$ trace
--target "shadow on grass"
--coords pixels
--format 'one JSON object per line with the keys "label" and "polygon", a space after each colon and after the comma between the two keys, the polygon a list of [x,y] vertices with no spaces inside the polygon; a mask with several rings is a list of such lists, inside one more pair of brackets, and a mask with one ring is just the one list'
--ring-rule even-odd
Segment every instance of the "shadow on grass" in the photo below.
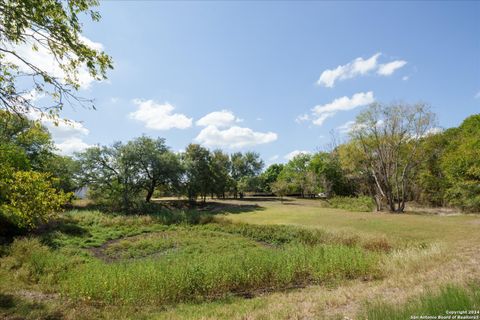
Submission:
{"label": "shadow on grass", "polygon": [[40,227],[35,230],[34,234],[40,237],[42,243],[52,248],[56,248],[57,246],[55,240],[58,237],[59,233],[69,236],[78,237],[87,237],[91,236],[90,232],[85,228],[79,225],[77,221],[69,217],[59,217],[40,226]]}
{"label": "shadow on grass", "polygon": [[[125,215],[131,214],[150,215],[158,216],[161,215],[169,215],[169,211],[174,213],[174,212],[182,210],[188,212],[196,212],[209,214],[213,215],[227,213],[236,213],[234,214],[256,211],[264,210],[264,208],[258,204],[246,203],[244,204],[240,202],[259,201],[278,201],[274,198],[269,199],[259,198],[245,198],[243,199],[226,199],[226,201],[222,199],[208,201],[204,202],[200,201],[194,202],[183,199],[156,199],[149,203],[142,203],[136,208],[130,212],[126,212],[119,210],[110,210],[104,206],[98,205],[92,202],[87,203],[83,203],[80,205],[73,205],[72,208],[79,211],[90,211],[95,210]],[[228,202],[228,200],[236,200],[235,203]]]}
{"label": "shadow on grass", "polygon": [[39,302],[29,302],[9,294],[0,293],[0,318],[5,319],[36,319],[55,320],[64,319],[63,315],[58,311],[52,311],[48,310],[44,304]]}

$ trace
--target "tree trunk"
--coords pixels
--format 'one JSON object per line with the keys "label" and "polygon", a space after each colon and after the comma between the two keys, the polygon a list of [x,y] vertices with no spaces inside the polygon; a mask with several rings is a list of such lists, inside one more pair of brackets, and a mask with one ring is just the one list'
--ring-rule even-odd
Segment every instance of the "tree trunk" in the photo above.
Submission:
{"label": "tree trunk", "polygon": [[152,182],[147,191],[147,193],[145,201],[148,203],[149,203],[153,195],[155,188],[155,182]]}

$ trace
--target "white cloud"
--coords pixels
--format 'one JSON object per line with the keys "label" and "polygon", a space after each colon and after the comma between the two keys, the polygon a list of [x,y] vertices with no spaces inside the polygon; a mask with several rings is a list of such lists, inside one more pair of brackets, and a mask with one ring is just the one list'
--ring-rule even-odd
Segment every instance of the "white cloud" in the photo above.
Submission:
{"label": "white cloud", "polygon": [[344,65],[340,65],[334,69],[328,69],[323,71],[318,79],[317,84],[326,87],[331,88],[335,86],[335,82],[342,80],[353,78],[357,76],[365,75],[376,70],[377,74],[384,76],[388,76],[394,73],[398,69],[407,64],[407,61],[401,60],[397,60],[382,64],[378,64],[378,59],[381,55],[381,53],[377,53],[367,59],[359,57]]}
{"label": "white cloud", "polygon": [[480,99],[480,91],[479,92],[478,91],[474,97],[477,99]]}
{"label": "white cloud", "polygon": [[409,80],[409,76],[404,76],[403,75],[402,80],[405,81]]}
{"label": "white cloud", "polygon": [[268,143],[277,140],[277,133],[269,132],[264,133],[260,132],[256,132],[249,128],[235,126],[222,130],[212,124],[204,128],[203,128],[195,139],[196,142],[212,147],[218,147],[239,148]]}
{"label": "white cloud", "polygon": [[210,125],[218,127],[227,127],[231,126],[235,123],[243,122],[243,120],[236,117],[231,111],[225,110],[220,110],[222,111],[217,111],[209,113],[197,121],[196,122],[196,126],[208,126]]}
{"label": "white cloud", "polygon": [[76,137],[74,137],[66,139],[59,143],[55,143],[55,147],[59,149],[59,153],[65,155],[71,155],[75,152],[80,152],[90,147],[90,145],[86,143],[80,138]]}
{"label": "white cloud", "polygon": [[360,57],[344,65],[341,65],[334,69],[328,69],[322,72],[318,81],[317,80],[317,84],[330,88],[334,86],[335,82],[338,80],[342,80],[352,78],[356,76],[363,75],[377,68],[377,60],[381,53],[376,53],[371,57],[366,60]]}
{"label": "white cloud", "polygon": [[284,158],[289,161],[295,157],[301,154],[311,154],[311,152],[310,151],[302,150],[295,150],[285,155]]}
{"label": "white cloud", "polygon": [[385,64],[381,64],[378,69],[377,72],[379,75],[388,76],[393,74],[397,69],[402,68],[405,64],[406,66],[407,62],[403,60],[397,60]]}
{"label": "white cloud", "polygon": [[347,111],[358,107],[367,105],[374,102],[373,91],[368,92],[364,93],[363,92],[354,94],[351,98],[346,96],[336,99],[330,103],[323,105],[318,105],[313,108],[312,113],[315,118],[312,122],[316,125],[322,125],[324,121],[328,118],[333,116],[339,111]]}
{"label": "white cloud", "polygon": [[[30,63],[34,65],[43,71],[47,72],[62,81],[66,78],[66,75],[53,55],[50,51],[37,41],[32,39],[30,36],[25,38],[29,40],[24,43],[8,45],[7,49],[13,51],[18,55]],[[89,87],[96,80],[89,74],[88,69],[85,64],[81,64],[78,69],[77,80],[83,90]],[[6,53],[4,59],[8,62],[18,65],[20,71],[31,74],[32,70],[29,66],[13,55]],[[95,50],[103,50],[103,46],[101,43],[95,42],[79,34],[79,39],[85,44]],[[65,58],[60,62],[65,63],[69,61]],[[38,50],[31,49],[35,45]],[[38,38],[40,35],[34,35]]]}
{"label": "white cloud", "polygon": [[342,133],[349,133],[352,129],[352,128],[355,123],[355,121],[351,120],[353,121],[348,121],[345,123],[341,125],[336,128],[338,130]]}
{"label": "white cloud", "polygon": [[443,133],[443,129],[439,127],[433,127],[429,129],[428,129],[423,136],[426,137],[424,136],[429,136],[441,133],[442,131]]}
{"label": "white cloud", "polygon": [[310,116],[307,114],[303,114],[296,117],[295,122],[299,123],[303,122],[308,121],[310,120]]}
{"label": "white cloud", "polygon": [[137,110],[129,114],[130,118],[144,123],[146,128],[157,130],[168,130],[173,128],[184,129],[188,128],[192,126],[192,119],[182,114],[171,112],[176,108],[169,103],[159,104],[152,100],[133,99],[133,103],[138,106]]}
{"label": "white cloud", "polygon": [[90,146],[82,140],[86,136],[90,133],[89,129],[85,127],[83,123],[77,121],[58,118],[54,120],[43,115],[39,111],[31,110],[27,115],[30,119],[38,121],[47,128],[51,135],[55,145],[59,149],[59,153],[65,155],[69,155],[74,152],[81,151]]}

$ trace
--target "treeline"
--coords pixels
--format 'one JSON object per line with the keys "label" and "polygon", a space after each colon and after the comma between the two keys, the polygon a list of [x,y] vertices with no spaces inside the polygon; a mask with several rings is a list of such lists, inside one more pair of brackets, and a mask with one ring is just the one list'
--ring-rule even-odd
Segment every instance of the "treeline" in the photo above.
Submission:
{"label": "treeline", "polygon": [[236,152],[229,154],[221,150],[209,150],[197,144],[190,144],[184,152],[174,153],[166,144],[164,139],[142,136],[125,143],[117,142],[110,146],[96,146],[70,157],[58,156],[48,130],[37,122],[15,114],[0,110],[0,228],[7,229],[11,226],[26,229],[32,228],[45,221],[73,198],[73,192],[84,185],[88,187],[89,197],[99,204],[114,210],[138,212],[156,196],[185,196],[191,201],[205,201],[207,197],[218,198],[241,198],[247,193],[285,195],[289,194],[305,197],[367,196],[375,200],[378,210],[404,211],[406,202],[412,201],[431,206],[454,206],[466,211],[480,211],[480,115],[471,115],[458,127],[442,131],[434,130],[434,116],[425,105],[388,105],[374,104],[358,116],[351,129],[349,141],[334,147],[332,151],[312,154],[299,154],[285,164],[273,164],[264,170],[264,163],[256,152]]}

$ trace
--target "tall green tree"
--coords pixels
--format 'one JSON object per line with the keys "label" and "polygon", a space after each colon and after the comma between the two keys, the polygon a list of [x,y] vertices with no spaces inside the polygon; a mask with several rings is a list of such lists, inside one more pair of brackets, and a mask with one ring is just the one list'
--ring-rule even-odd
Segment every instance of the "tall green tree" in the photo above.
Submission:
{"label": "tall green tree", "polygon": [[262,192],[266,192],[267,193],[272,192],[271,187],[272,183],[273,183],[278,180],[277,179],[284,167],[284,165],[282,164],[271,164],[260,176],[260,180],[261,186],[260,188]]}
{"label": "tall green tree", "polygon": [[[309,170],[309,164],[311,160],[311,154],[302,153],[297,155],[289,161],[284,167],[282,171],[279,176],[279,179],[284,180],[290,187],[290,192],[295,193],[299,193],[302,197],[306,194],[307,184],[311,181],[307,181],[307,174]],[[310,189],[310,187],[307,188]]]}
{"label": "tall green tree", "polygon": [[210,162],[210,169],[212,173],[212,185],[211,192],[219,197],[225,198],[226,193],[232,185],[233,181],[230,175],[231,169],[231,164],[230,160],[229,155],[225,153],[220,150],[215,150],[211,153]]}
{"label": "tall green tree", "polygon": [[183,155],[183,160],[185,168],[186,180],[185,182],[186,186],[187,195],[190,201],[196,200],[199,195],[205,203],[206,201],[206,197],[212,191],[213,176],[210,165],[211,161],[211,156],[209,150],[197,144],[189,144]]}
{"label": "tall green tree", "polygon": [[[240,152],[236,152],[231,155],[231,175],[234,182],[233,185],[233,192],[235,199],[239,192],[238,185],[243,177],[254,177],[259,175],[265,163],[261,159],[259,154],[254,152],[247,152],[244,154]],[[240,194],[240,198],[244,195]]]}
{"label": "tall green tree", "polygon": [[182,172],[180,162],[177,156],[172,152],[168,148],[165,144],[165,139],[161,138],[154,139],[143,136],[128,142],[123,148],[123,157],[128,158],[128,163],[132,163],[135,167],[136,181],[146,191],[145,201],[150,202],[155,190],[159,187],[163,187],[171,190],[178,189],[180,182]]}
{"label": "tall green tree", "polygon": [[[15,114],[26,114],[35,110],[55,118],[66,102],[93,107],[93,101],[79,97],[76,93],[82,83],[80,73],[86,71],[92,78],[100,80],[106,78],[106,71],[112,67],[112,59],[101,50],[90,43],[81,36],[82,30],[81,17],[85,14],[95,21],[100,19],[99,13],[91,9],[98,4],[98,0],[5,0],[0,2],[0,107]],[[50,59],[54,65],[33,60],[26,52],[30,51],[41,55],[46,59]],[[39,95],[46,95],[50,98],[42,100],[43,105],[38,101],[33,103],[34,97]]]}
{"label": "tall green tree", "polygon": [[448,130],[444,133],[449,143],[441,160],[441,166],[447,178],[448,184],[446,192],[446,198],[449,204],[456,206],[468,211],[480,211],[480,113],[469,117],[457,128]]}

